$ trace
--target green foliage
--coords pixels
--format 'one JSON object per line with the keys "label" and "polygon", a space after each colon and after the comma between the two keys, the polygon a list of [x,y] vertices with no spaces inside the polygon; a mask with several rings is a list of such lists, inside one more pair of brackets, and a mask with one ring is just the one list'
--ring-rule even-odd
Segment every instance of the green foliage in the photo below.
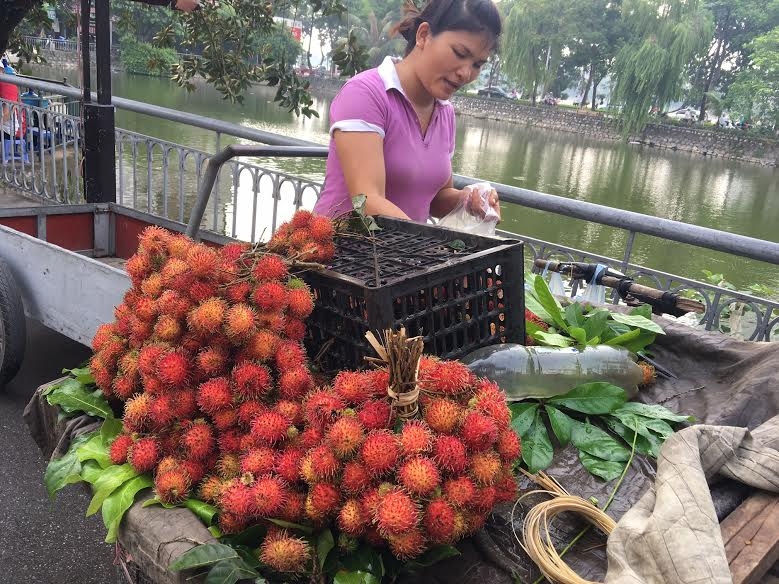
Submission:
{"label": "green foliage", "polygon": [[547,426],[546,420],[559,446],[563,447],[570,443],[579,450],[579,459],[589,472],[605,480],[613,480],[619,476],[630,457],[630,447],[635,439],[636,451],[644,455],[656,457],[662,444],[674,431],[672,424],[695,420],[691,417],[677,414],[659,405],[649,405],[627,402],[627,395],[623,389],[607,383],[597,382],[579,385],[563,395],[548,400],[528,401],[509,405],[512,415],[511,427],[522,439],[522,461],[532,474],[546,468],[553,462],[554,448]]}
{"label": "green foliage", "polygon": [[558,301],[551,293],[546,283],[541,276],[530,274],[527,281],[525,302],[528,309],[550,325],[549,331],[544,331],[531,321],[526,321],[526,334],[542,345],[560,347],[578,346],[583,347],[603,344],[623,347],[635,353],[639,352],[653,343],[657,334],[665,334],[661,327],[651,320],[651,308],[647,305],[632,309],[629,314],[619,313],[574,302],[563,308]]}
{"label": "green foliage", "polygon": [[120,45],[120,61],[125,70],[130,73],[153,76],[169,76],[171,70],[178,62],[178,57],[174,49],[157,47],[147,43],[137,42],[129,37],[124,37]]}
{"label": "green foliage", "polygon": [[765,34],[756,38],[747,46],[750,51],[748,68],[738,75],[728,94],[728,100],[731,104],[734,112],[767,128],[774,130],[779,127],[779,25]]}

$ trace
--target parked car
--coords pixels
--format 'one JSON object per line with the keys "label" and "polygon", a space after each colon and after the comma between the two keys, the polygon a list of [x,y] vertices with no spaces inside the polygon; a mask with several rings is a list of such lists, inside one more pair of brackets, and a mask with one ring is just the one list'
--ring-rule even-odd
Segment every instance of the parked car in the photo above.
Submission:
{"label": "parked car", "polygon": [[[699,111],[697,108],[689,107],[685,107],[665,114],[668,118],[683,122],[692,123],[697,123],[699,120]],[[706,113],[703,121],[709,121],[709,115]]]}
{"label": "parked car", "polygon": [[480,96],[495,98],[512,99],[512,96],[505,90],[501,88],[497,87],[478,88],[477,94]]}

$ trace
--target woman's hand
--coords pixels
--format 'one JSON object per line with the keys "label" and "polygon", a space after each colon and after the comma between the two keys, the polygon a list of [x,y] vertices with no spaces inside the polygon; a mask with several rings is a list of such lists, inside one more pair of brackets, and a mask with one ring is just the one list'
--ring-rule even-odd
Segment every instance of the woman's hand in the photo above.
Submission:
{"label": "woman's hand", "polygon": [[487,212],[491,210],[498,218],[498,223],[501,219],[501,215],[499,197],[496,190],[492,188],[482,197],[483,190],[475,189],[470,186],[466,186],[462,191],[464,196],[468,197],[465,206],[466,210],[473,215],[482,219],[486,216]]}

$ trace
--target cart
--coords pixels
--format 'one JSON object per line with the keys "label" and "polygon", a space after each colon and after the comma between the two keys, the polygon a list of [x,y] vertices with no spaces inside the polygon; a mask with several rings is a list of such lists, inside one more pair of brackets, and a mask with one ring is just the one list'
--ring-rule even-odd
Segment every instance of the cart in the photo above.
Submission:
{"label": "cart", "polygon": [[23,362],[26,339],[25,315],[79,343],[89,346],[98,326],[114,320],[114,308],[119,305],[131,283],[124,269],[124,262],[136,252],[140,233],[151,224],[176,232],[183,232],[210,245],[218,246],[236,240],[211,232],[199,230],[212,188],[222,164],[236,156],[256,156],[322,157],[327,153],[325,148],[234,145],[226,148],[210,159],[188,225],[112,203],[45,206],[0,209],[0,388],[12,379]]}

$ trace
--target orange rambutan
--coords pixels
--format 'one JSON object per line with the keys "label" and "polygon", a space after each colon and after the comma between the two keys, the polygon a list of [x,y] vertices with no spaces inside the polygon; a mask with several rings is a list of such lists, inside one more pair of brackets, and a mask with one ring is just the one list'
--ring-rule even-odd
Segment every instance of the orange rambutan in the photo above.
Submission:
{"label": "orange rambutan", "polygon": [[272,388],[272,381],[271,374],[268,368],[262,365],[249,361],[245,361],[233,367],[230,377],[234,385],[236,393],[243,398],[256,399],[260,398],[270,392]]}
{"label": "orange rambutan", "polygon": [[230,303],[242,303],[247,301],[253,288],[251,283],[247,281],[230,282],[224,289],[224,296]]}
{"label": "orange rambutan", "polygon": [[129,342],[130,346],[137,348],[141,347],[145,341],[149,339],[153,331],[153,324],[150,322],[142,320],[133,314],[130,318],[130,329]]}
{"label": "orange rambutan", "polygon": [[139,352],[136,350],[127,351],[127,352],[119,358],[117,363],[119,372],[132,378],[136,376],[139,371],[138,364]]}
{"label": "orange rambutan", "polygon": [[234,480],[222,489],[218,500],[219,508],[225,513],[242,517],[250,517],[256,513],[255,496],[253,489],[239,480]]}
{"label": "orange rambutan", "polygon": [[370,392],[374,398],[382,399],[386,399],[387,395],[387,390],[389,386],[389,372],[384,368],[379,368],[364,372],[364,377],[369,387]]}
{"label": "orange rambutan", "polygon": [[419,508],[410,495],[398,488],[392,488],[380,497],[375,512],[374,519],[379,532],[386,537],[406,533],[416,528],[420,520],[420,512]]}
{"label": "orange rambutan", "polygon": [[326,439],[332,450],[337,457],[343,459],[349,457],[354,454],[363,442],[365,435],[365,431],[362,425],[356,417],[350,416],[342,416],[334,422],[326,432]]}
{"label": "orange rambutan", "polygon": [[275,358],[278,348],[282,342],[279,336],[273,332],[268,330],[259,330],[256,334],[252,335],[244,344],[244,349],[248,356],[261,363],[266,363],[271,361]]}
{"label": "orange rambutan", "polygon": [[260,310],[266,313],[274,313],[282,310],[286,308],[288,303],[288,293],[287,289],[282,283],[275,281],[265,281],[257,284],[251,293],[251,298]]}
{"label": "orange rambutan", "polygon": [[128,259],[125,265],[125,269],[129,276],[134,287],[139,286],[144,279],[152,272],[153,268],[152,263],[147,255],[136,253]]}
{"label": "orange rambutan", "polygon": [[321,243],[327,243],[332,239],[335,233],[334,227],[331,219],[324,216],[315,215],[311,219],[308,226],[312,239]]}
{"label": "orange rambutan", "polygon": [[463,472],[467,465],[467,459],[466,448],[463,442],[455,436],[443,435],[435,438],[433,450],[433,456],[440,468],[446,472],[453,474],[458,474]]}
{"label": "orange rambutan", "polygon": [[225,432],[235,428],[238,423],[238,415],[236,409],[232,408],[227,408],[211,414],[211,419],[215,428],[219,432]]}
{"label": "orange rambutan", "polygon": [[164,288],[164,283],[162,275],[158,273],[151,273],[141,282],[140,287],[141,292],[146,296],[153,299],[159,298]]}
{"label": "orange rambutan", "polygon": [[345,404],[341,398],[334,391],[324,389],[310,393],[306,398],[303,405],[304,413],[304,417],[307,423],[312,424],[322,424],[331,421],[341,410],[345,408]]}
{"label": "orange rambutan", "polygon": [[476,380],[475,376],[466,365],[458,361],[449,361],[442,360],[435,362],[434,366],[425,371],[424,375],[420,374],[419,379],[419,384],[421,389],[430,393],[438,393],[448,395],[457,395],[471,390]]}
{"label": "orange rambutan", "polygon": [[420,555],[426,548],[426,540],[424,535],[418,528],[410,531],[388,536],[387,539],[391,551],[399,560],[410,560]]}
{"label": "orange rambutan", "polygon": [[451,434],[457,429],[463,412],[463,408],[453,401],[446,398],[433,398],[423,408],[423,418],[434,432],[445,434]]}
{"label": "orange rambutan", "polygon": [[154,320],[158,315],[157,301],[153,299],[141,296],[136,302],[133,308],[135,314],[140,320],[148,322]]}
{"label": "orange rambutan", "polygon": [[288,304],[287,309],[292,317],[303,320],[307,318],[313,312],[314,306],[313,298],[310,292],[307,288],[291,288],[288,292]]}
{"label": "orange rambutan", "polygon": [[491,418],[477,411],[468,411],[463,418],[460,432],[460,436],[468,449],[476,451],[480,451],[489,448],[496,442],[498,435],[498,429],[495,421]]}
{"label": "orange rambutan", "polygon": [[114,377],[111,387],[112,394],[122,400],[127,400],[137,393],[139,389],[136,379],[122,374],[120,373]]}
{"label": "orange rambutan", "polygon": [[300,479],[300,472],[301,462],[304,456],[304,450],[297,448],[286,448],[277,455],[274,470],[276,474],[282,478],[290,484],[293,484]]}
{"label": "orange rambutan", "polygon": [[372,485],[372,479],[365,467],[358,461],[350,461],[344,465],[341,477],[341,487],[345,493],[354,496],[359,496]]}
{"label": "orange rambutan", "polygon": [[412,458],[402,463],[397,471],[397,476],[400,484],[408,490],[412,495],[423,496],[431,494],[435,489],[439,487],[441,480],[440,473],[434,462],[428,458],[419,456]]}
{"label": "orange rambutan", "polygon": [[146,428],[150,420],[149,413],[149,409],[152,397],[147,394],[137,394],[126,402],[124,406],[123,423],[126,428],[131,432],[140,432]]}
{"label": "orange rambutan", "polygon": [[259,311],[257,318],[257,323],[259,328],[265,329],[279,335],[283,335],[287,322],[285,314],[283,311],[271,312],[267,312]]}
{"label": "orange rambutan", "polygon": [[441,498],[437,498],[430,502],[424,512],[423,524],[426,532],[431,542],[438,545],[451,543],[454,541],[457,529],[456,522],[456,511],[448,502]]}
{"label": "orange rambutan", "polygon": [[496,445],[496,449],[501,458],[505,462],[512,463],[520,458],[522,450],[520,437],[512,430],[508,429],[500,432]]}
{"label": "orange rambutan", "polygon": [[218,517],[218,526],[223,534],[238,534],[246,529],[249,521],[247,516],[233,514],[225,512],[221,512]]}
{"label": "orange rambutan", "polygon": [[197,401],[198,405],[202,411],[209,414],[213,414],[220,410],[225,409],[231,406],[233,402],[233,396],[229,381],[226,377],[217,377],[200,384],[197,390]]}
{"label": "orange rambutan", "polygon": [[476,486],[470,478],[466,476],[459,476],[445,481],[443,485],[443,492],[449,502],[457,508],[463,508],[471,504],[475,497],[477,492]]}
{"label": "orange rambutan", "polygon": [[309,489],[305,504],[306,514],[312,521],[319,523],[327,518],[336,514],[339,510],[340,496],[339,490],[333,484],[321,482],[314,485]]}
{"label": "orange rambutan", "polygon": [[160,451],[159,444],[156,438],[152,437],[144,437],[137,439],[129,449],[127,458],[130,465],[139,473],[146,473],[152,471],[155,467],[160,457]]}
{"label": "orange rambutan", "polygon": [[202,480],[199,486],[198,492],[199,498],[206,502],[212,503],[216,503],[221,495],[224,486],[224,480],[217,476],[211,475]]}
{"label": "orange rambutan", "polygon": [[418,420],[409,420],[404,423],[399,436],[399,441],[401,453],[404,457],[409,457],[430,452],[433,444],[433,435],[426,423]]}
{"label": "orange rambutan", "polygon": [[283,281],[287,279],[288,275],[288,271],[286,263],[282,257],[276,254],[270,253],[259,256],[251,270],[252,277],[258,282],[271,281]]}
{"label": "orange rambutan", "polygon": [[167,248],[169,256],[180,259],[186,259],[188,250],[194,245],[194,241],[185,235],[176,233],[177,234],[171,234],[167,241]]}
{"label": "orange rambutan", "polygon": [[283,507],[288,494],[288,488],[285,482],[278,477],[271,475],[266,475],[256,479],[253,486],[254,503],[257,515],[261,517],[273,517],[280,512]]}
{"label": "orange rambutan", "polygon": [[185,318],[187,314],[193,307],[192,302],[180,293],[174,290],[165,290],[160,296],[157,301],[157,306],[159,313],[167,315],[177,319]]}
{"label": "orange rambutan", "polygon": [[296,318],[287,318],[284,331],[284,335],[289,339],[293,341],[302,341],[305,339],[307,332],[305,322]]}
{"label": "orange rambutan", "polygon": [[153,328],[152,333],[157,340],[168,342],[174,342],[180,337],[183,332],[180,320],[177,318],[167,314],[162,314],[157,320]]}
{"label": "orange rambutan", "polygon": [[492,450],[487,452],[476,452],[471,457],[469,467],[469,471],[472,478],[480,485],[489,486],[495,483],[499,476],[503,468],[499,456]]}
{"label": "orange rambutan", "polygon": [[161,355],[157,362],[157,369],[156,374],[162,382],[169,386],[174,387],[181,386],[185,384],[190,374],[191,361],[183,352],[177,351],[168,351]]}
{"label": "orange rambutan", "polygon": [[313,389],[314,385],[313,379],[308,369],[304,365],[296,368],[283,371],[278,378],[278,388],[279,394],[282,398],[290,400],[301,399]]}
{"label": "orange rambutan", "polygon": [[293,231],[308,228],[311,222],[314,217],[313,213],[307,210],[303,209],[298,209],[289,222],[290,227]]}
{"label": "orange rambutan", "polygon": [[187,252],[186,262],[194,275],[198,277],[208,277],[215,274],[220,259],[217,251],[203,244],[193,244]]}
{"label": "orange rambutan", "polygon": [[270,531],[263,541],[259,549],[259,558],[261,562],[278,572],[287,573],[302,573],[307,570],[311,556],[311,550],[309,545],[305,540],[289,535],[287,531],[282,530],[278,531]]}
{"label": "orange rambutan", "polygon": [[197,460],[203,460],[213,453],[216,443],[213,430],[209,423],[203,420],[195,420],[190,426],[183,431],[180,439],[181,445],[187,457]]}
{"label": "orange rambutan", "polygon": [[303,426],[302,405],[296,401],[286,400],[281,400],[276,403],[275,408],[278,412],[288,419],[289,419],[292,425],[299,426]]}
{"label": "orange rambutan", "polygon": [[289,420],[276,411],[269,410],[265,410],[255,416],[250,425],[250,432],[257,445],[273,445],[287,438],[287,432],[290,426]]}
{"label": "orange rambutan", "polygon": [[248,338],[256,332],[256,318],[254,310],[248,305],[243,303],[239,303],[230,307],[227,311],[225,316],[223,329],[227,337],[234,343],[239,343]]}
{"label": "orange rambutan", "polygon": [[144,345],[140,350],[138,356],[138,368],[141,373],[145,375],[154,375],[158,370],[158,362],[160,357],[168,350],[168,345],[153,343]]}
{"label": "orange rambutan", "polygon": [[199,373],[205,377],[210,377],[222,375],[226,370],[229,354],[228,350],[224,347],[218,346],[207,346],[200,350],[197,355],[195,361]]}
{"label": "orange rambutan", "polygon": [[[225,453],[218,458],[214,467],[221,478],[227,480],[237,478],[241,476],[240,457],[235,453]],[[224,436],[220,436],[221,439]]]}
{"label": "orange rambutan", "polygon": [[371,400],[366,402],[358,409],[357,414],[358,419],[367,430],[374,430],[390,428],[394,422],[394,414],[392,409],[387,400]]}
{"label": "orange rambutan", "polygon": [[189,265],[182,259],[170,257],[165,263],[160,272],[165,289],[173,289],[182,290],[181,285],[184,279],[188,279],[192,277]]}
{"label": "orange rambutan", "polygon": [[301,462],[301,478],[309,484],[330,480],[340,471],[341,465],[334,453],[327,445],[320,445],[309,450],[303,458]]}
{"label": "orange rambutan", "polygon": [[333,389],[337,393],[350,405],[355,405],[360,404],[368,400],[371,395],[371,383],[366,374],[362,372],[354,371],[340,371],[333,380]]}
{"label": "orange rambutan", "polygon": [[154,480],[154,490],[159,500],[167,504],[175,504],[180,502],[187,498],[191,482],[188,473],[183,468],[179,467],[167,471],[163,473],[156,473]]}
{"label": "orange rambutan", "polygon": [[224,320],[227,309],[227,304],[223,299],[215,297],[210,297],[202,302],[188,313],[187,318],[187,323],[190,329],[200,334],[209,334],[220,329]]}
{"label": "orange rambutan", "polygon": [[341,531],[353,536],[358,536],[362,534],[370,524],[370,517],[366,514],[364,509],[360,502],[356,499],[348,499],[343,505],[340,510],[337,517],[337,525]]}
{"label": "orange rambutan", "polygon": [[365,439],[360,450],[360,455],[369,472],[374,475],[379,475],[394,469],[399,460],[400,454],[400,450],[396,435],[386,430],[376,430],[369,433]]}
{"label": "orange rambutan", "polygon": [[240,455],[240,469],[241,473],[250,473],[256,477],[267,474],[273,471],[276,461],[276,450],[269,447],[256,447],[247,451]]}
{"label": "orange rambutan", "polygon": [[119,434],[112,442],[109,451],[109,455],[112,463],[116,465],[121,465],[127,462],[128,451],[133,444],[133,439],[131,435],[127,434]]}

